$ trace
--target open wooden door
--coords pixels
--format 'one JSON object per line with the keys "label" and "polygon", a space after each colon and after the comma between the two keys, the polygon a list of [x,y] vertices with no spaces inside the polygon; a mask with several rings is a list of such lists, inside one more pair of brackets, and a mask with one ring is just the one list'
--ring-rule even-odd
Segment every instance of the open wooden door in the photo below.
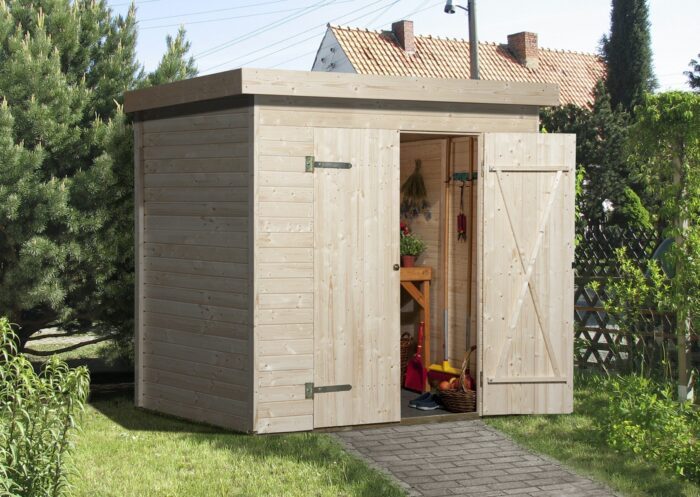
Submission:
{"label": "open wooden door", "polygon": [[314,384],[307,386],[307,396],[314,395],[314,428],[400,421],[400,372],[399,343],[400,312],[399,233],[399,133],[391,130],[318,128],[314,136],[315,158],[307,158],[307,169],[314,169]]}
{"label": "open wooden door", "polygon": [[479,191],[478,307],[481,384],[478,409],[482,415],[540,413],[570,413],[573,408],[573,290],[575,171],[575,135],[524,133],[496,133],[483,135],[482,162]]}

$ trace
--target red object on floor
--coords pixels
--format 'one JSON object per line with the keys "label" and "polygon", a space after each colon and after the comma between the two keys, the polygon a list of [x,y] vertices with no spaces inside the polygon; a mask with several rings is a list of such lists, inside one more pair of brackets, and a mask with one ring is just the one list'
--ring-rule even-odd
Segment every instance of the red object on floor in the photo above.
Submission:
{"label": "red object on floor", "polygon": [[423,343],[425,322],[421,322],[419,326],[417,349],[415,354],[408,362],[405,380],[405,388],[419,392],[423,392],[425,388],[427,376],[427,372],[421,355]]}

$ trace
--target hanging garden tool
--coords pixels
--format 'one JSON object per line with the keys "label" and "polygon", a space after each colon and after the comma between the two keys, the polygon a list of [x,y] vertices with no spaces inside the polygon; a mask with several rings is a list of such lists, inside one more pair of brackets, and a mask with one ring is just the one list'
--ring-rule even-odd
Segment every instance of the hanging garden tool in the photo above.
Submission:
{"label": "hanging garden tool", "polygon": [[401,187],[402,200],[400,208],[402,217],[409,220],[413,219],[422,214],[427,221],[431,219],[430,205],[427,199],[427,192],[421,172],[421,160],[417,159],[415,162],[415,167],[414,171],[406,180]]}
{"label": "hanging garden tool", "polygon": [[460,189],[460,207],[459,213],[457,217],[457,240],[459,241],[466,242],[467,238],[466,234],[467,232],[467,220],[466,216],[464,212],[464,193],[465,183],[463,180]]}

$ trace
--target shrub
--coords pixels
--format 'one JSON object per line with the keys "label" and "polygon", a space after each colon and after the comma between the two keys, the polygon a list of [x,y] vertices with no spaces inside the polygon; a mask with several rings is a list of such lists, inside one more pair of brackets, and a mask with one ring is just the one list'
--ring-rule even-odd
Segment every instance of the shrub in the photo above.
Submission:
{"label": "shrub", "polygon": [[419,238],[415,235],[411,233],[407,234],[402,234],[400,240],[400,254],[402,255],[417,256],[424,252],[426,248],[426,244]]}
{"label": "shrub", "polygon": [[673,310],[669,301],[670,283],[661,265],[655,259],[641,265],[627,254],[624,248],[615,249],[615,254],[619,276],[608,277],[606,284],[602,286],[599,281],[592,282],[591,287],[600,295],[604,295],[603,305],[607,313],[614,318],[614,322],[626,340],[609,343],[610,348],[614,350],[619,358],[626,352],[627,360],[617,366],[619,370],[647,376],[655,376],[670,380],[672,376],[671,365],[666,348],[657,346],[655,341],[649,339],[648,334],[653,328],[655,318],[662,313],[667,313]]}
{"label": "shrub", "polygon": [[696,482],[700,482],[700,445],[697,440],[700,429],[700,417],[689,403],[679,403],[673,399],[672,388],[658,383],[651,379],[635,375],[622,377],[611,378],[608,383],[611,399],[604,420],[608,443],[618,450],[632,452],[658,464],[662,467]]}
{"label": "shrub", "polygon": [[55,356],[46,362],[39,374],[35,372],[29,361],[18,352],[18,340],[6,318],[0,318],[0,494],[20,497],[64,496],[68,486],[66,459],[72,448],[72,434],[77,427],[77,416],[82,412],[89,388],[89,374],[85,367],[71,369]]}

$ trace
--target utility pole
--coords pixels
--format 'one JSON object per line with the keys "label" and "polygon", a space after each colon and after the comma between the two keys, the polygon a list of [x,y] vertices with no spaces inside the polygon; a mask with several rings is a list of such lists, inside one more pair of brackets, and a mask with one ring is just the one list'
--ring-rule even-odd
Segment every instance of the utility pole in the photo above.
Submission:
{"label": "utility pole", "polygon": [[476,80],[480,79],[479,72],[478,47],[478,42],[476,16],[476,0],[468,0],[467,7],[459,5],[454,5],[452,0],[447,0],[444,8],[444,12],[450,14],[455,14],[455,7],[467,11],[468,17],[470,56],[470,79]]}

